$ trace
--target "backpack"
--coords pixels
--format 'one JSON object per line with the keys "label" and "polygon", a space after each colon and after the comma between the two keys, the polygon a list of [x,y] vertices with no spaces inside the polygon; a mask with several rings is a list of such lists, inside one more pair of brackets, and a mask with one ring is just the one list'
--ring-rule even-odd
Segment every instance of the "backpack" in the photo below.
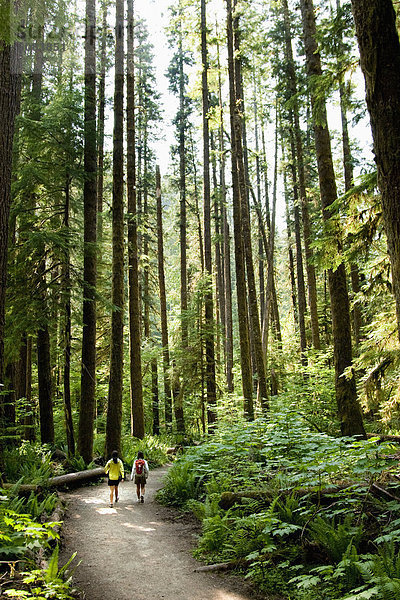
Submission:
{"label": "backpack", "polygon": [[145,461],[142,459],[137,459],[135,462],[136,471],[136,475],[144,475],[145,469]]}

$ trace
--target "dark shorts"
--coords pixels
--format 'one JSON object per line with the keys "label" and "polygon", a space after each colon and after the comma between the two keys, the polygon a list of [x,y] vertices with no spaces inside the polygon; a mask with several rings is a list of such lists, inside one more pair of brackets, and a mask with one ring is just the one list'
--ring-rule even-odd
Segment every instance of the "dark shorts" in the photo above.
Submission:
{"label": "dark shorts", "polygon": [[139,484],[143,486],[146,484],[146,479],[145,475],[136,475],[135,473],[134,482],[135,484]]}
{"label": "dark shorts", "polygon": [[119,482],[119,480],[114,480],[108,479],[108,485],[111,486],[118,486]]}

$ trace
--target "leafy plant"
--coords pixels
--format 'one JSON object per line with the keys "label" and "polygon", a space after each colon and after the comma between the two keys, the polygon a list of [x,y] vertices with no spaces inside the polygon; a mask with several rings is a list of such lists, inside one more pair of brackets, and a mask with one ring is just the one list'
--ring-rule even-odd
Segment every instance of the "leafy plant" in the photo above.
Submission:
{"label": "leafy plant", "polygon": [[48,567],[44,570],[35,569],[35,570],[28,572],[21,573],[22,581],[18,587],[23,589],[9,589],[4,592],[6,597],[30,600],[45,600],[49,598],[57,598],[57,600],[72,600],[73,598],[71,587],[71,576],[66,581],[64,577],[76,555],[75,552],[66,564],[60,570],[58,564],[59,546],[57,545],[54,550],[49,561]]}
{"label": "leafy plant", "polygon": [[201,489],[202,480],[202,476],[199,475],[191,461],[182,459],[178,462],[169,470],[164,483],[164,487],[157,493],[157,499],[162,503],[177,506],[184,506],[188,500],[199,498]]}
{"label": "leafy plant", "polygon": [[6,449],[4,453],[5,454],[4,461],[6,468],[6,475],[8,480],[14,482],[19,480],[23,483],[42,484],[53,475],[53,467],[51,459],[51,452],[48,446],[24,441],[20,446]]}
{"label": "leafy plant", "polygon": [[311,524],[309,529],[313,539],[325,550],[330,559],[336,562],[340,561],[350,545],[357,547],[361,539],[363,530],[361,525],[355,526],[352,523],[353,515],[348,515],[343,522],[336,523],[334,518],[330,523],[321,517],[317,517]]}

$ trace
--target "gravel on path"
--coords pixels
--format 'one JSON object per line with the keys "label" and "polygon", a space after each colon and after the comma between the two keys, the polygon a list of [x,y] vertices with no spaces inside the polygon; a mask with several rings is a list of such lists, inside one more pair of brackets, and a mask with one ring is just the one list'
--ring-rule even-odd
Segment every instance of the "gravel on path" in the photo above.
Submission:
{"label": "gravel on path", "polygon": [[154,499],[155,492],[161,487],[166,468],[159,468],[150,472],[144,504],[137,503],[136,488],[133,482],[127,481],[120,484],[120,499],[112,509],[109,505],[109,490],[105,481],[100,486],[89,486],[64,494],[69,506],[63,529],[63,546],[59,564],[64,564],[75,550],[78,554],[73,564],[78,564],[74,572],[74,585],[85,592],[86,600],[254,600],[251,590],[245,581],[232,575],[193,571],[200,564],[192,557],[191,552],[195,545],[196,530],[187,520],[176,518],[176,513],[156,503]]}

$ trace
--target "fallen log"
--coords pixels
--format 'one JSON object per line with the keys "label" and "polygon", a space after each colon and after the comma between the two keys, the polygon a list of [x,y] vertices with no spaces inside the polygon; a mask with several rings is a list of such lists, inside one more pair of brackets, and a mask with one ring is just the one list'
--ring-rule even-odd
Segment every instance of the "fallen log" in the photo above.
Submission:
{"label": "fallen log", "polygon": [[78,482],[85,481],[90,481],[98,478],[104,476],[104,467],[99,467],[82,471],[58,476],[49,479],[47,486],[52,487],[61,487],[64,485],[72,485]]}
{"label": "fallen log", "polygon": [[368,439],[374,438],[378,438],[379,442],[391,441],[393,442],[400,443],[400,436],[396,435],[382,434],[378,434],[368,433],[367,436]]}
{"label": "fallen log", "polygon": [[234,561],[229,562],[212,564],[198,567],[193,570],[195,572],[221,572],[231,570],[233,570],[238,567],[248,564],[249,561],[243,559],[239,559]]}
{"label": "fallen log", "polygon": [[[95,480],[105,475],[104,467],[97,467],[99,468],[90,469],[78,472],[70,473],[50,478],[44,485],[26,484],[22,484],[17,488],[20,495],[28,494],[29,495],[32,491],[37,493],[41,492],[45,488],[56,488],[64,486],[72,485],[72,486],[79,482]],[[16,484],[14,483],[3,483],[3,489],[12,489]]]}
{"label": "fallen log", "polygon": [[277,494],[273,495],[270,491],[254,490],[249,490],[241,492],[222,492],[219,505],[223,510],[227,510],[236,504],[240,504],[245,499],[251,499],[270,504],[276,495],[283,496],[293,495],[299,498],[308,496],[313,503],[322,502],[330,496],[352,488],[358,491],[369,490],[372,494],[400,501],[400,497],[398,497],[381,486],[374,483],[371,485],[367,483],[359,482],[350,482],[345,484],[333,485],[322,489],[310,488],[303,488],[282,490]]}
{"label": "fallen log", "polygon": [[[18,494],[22,496],[29,496],[31,492],[35,492],[43,490],[42,489],[42,487],[34,484],[22,484],[18,486]],[[3,483],[1,487],[5,490],[10,489],[16,486],[16,483]]]}

